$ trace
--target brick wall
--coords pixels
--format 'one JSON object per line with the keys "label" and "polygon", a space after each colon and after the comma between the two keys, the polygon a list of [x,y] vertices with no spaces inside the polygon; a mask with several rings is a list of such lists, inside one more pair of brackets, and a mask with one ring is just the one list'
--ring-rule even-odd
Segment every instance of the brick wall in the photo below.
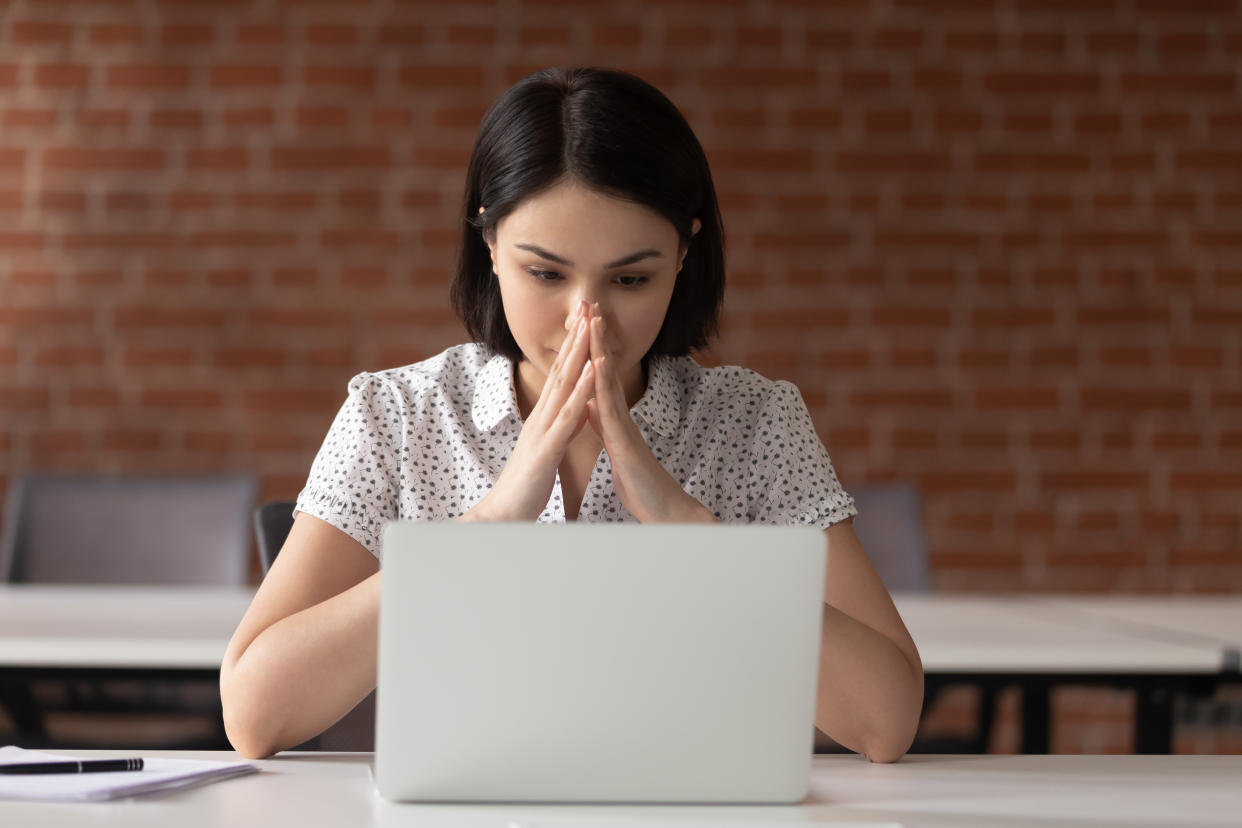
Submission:
{"label": "brick wall", "polygon": [[10,2],[0,18],[0,486],[21,470],[176,471],[239,468],[262,472],[267,499],[295,495],[353,373],[417,361],[465,338],[445,299],[466,161],[481,113],[513,81],[543,65],[589,63],[629,68],[663,88],[694,125],[712,161],[728,233],[730,280],[723,337],[703,361],[741,363],[800,385],[845,485],[909,476],[923,484],[935,580],[941,588],[1186,591],[1242,589],[1242,9],[1236,0],[758,0],[748,3],[628,2],[591,9],[558,2]]}

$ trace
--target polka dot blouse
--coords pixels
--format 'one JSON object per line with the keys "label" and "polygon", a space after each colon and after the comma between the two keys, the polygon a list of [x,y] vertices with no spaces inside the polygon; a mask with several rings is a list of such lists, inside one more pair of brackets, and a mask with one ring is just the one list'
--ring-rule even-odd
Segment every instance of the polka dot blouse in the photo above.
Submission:
{"label": "polka dot blouse", "polygon": [[[296,509],[335,525],[380,558],[383,526],[389,520],[449,520],[459,517],[485,496],[498,478],[517,441],[522,424],[514,390],[512,361],[475,343],[456,346],[417,364],[352,377],[347,395],[312,466],[306,486],[298,496]],[[852,498],[843,490],[799,392],[792,383],[769,380],[746,368],[729,366],[707,369],[687,357],[652,359],[648,371],[648,389],[630,412],[654,455],[683,488],[724,522],[808,525],[825,528],[857,514]],[[587,522],[636,522],[615,493],[607,451],[601,451],[584,494],[577,519]],[[539,522],[566,522],[559,476]]]}

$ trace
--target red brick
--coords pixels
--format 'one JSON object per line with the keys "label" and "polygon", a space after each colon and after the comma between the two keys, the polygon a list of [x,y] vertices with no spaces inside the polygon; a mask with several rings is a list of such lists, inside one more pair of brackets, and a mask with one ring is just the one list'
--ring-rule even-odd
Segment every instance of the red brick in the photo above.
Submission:
{"label": "red brick", "polygon": [[1176,388],[1117,388],[1083,387],[1079,393],[1082,408],[1086,410],[1117,411],[1161,410],[1170,412],[1189,411],[1191,399],[1190,391]]}
{"label": "red brick", "polygon": [[[566,26],[550,25],[552,26],[523,26],[519,31],[519,44],[524,47],[553,46],[567,46],[570,42],[570,29]],[[686,47],[706,44],[710,39],[710,32],[701,26],[669,26],[666,30],[666,44],[675,47]]]}
{"label": "red brick", "polygon": [[907,52],[916,50],[924,44],[924,31],[920,28],[893,28],[882,28],[876,31],[874,37],[874,45],[876,49],[897,52]]}
{"label": "red brick", "polygon": [[67,89],[85,87],[89,76],[89,67],[81,64],[35,64],[34,69],[34,82],[37,89]]}
{"label": "red brick", "polygon": [[[282,45],[285,41],[288,33],[283,25],[271,25],[261,24],[253,25],[238,25],[235,34],[235,41],[242,46],[261,46],[265,47]],[[382,29],[381,35],[388,30]]]}
{"label": "red brick", "polygon": [[1025,386],[1006,388],[989,388],[976,390],[973,397],[975,408],[984,411],[1007,410],[1014,409],[1023,411],[1060,408],[1061,403],[1060,394],[1056,388],[1044,388]]}
{"label": "red brick", "polygon": [[837,108],[821,107],[797,107],[790,110],[790,124],[795,127],[805,127],[831,129],[837,129],[841,126],[843,118],[841,111]]}
{"label": "red brick", "polygon": [[883,305],[872,310],[872,320],[877,326],[907,329],[921,327],[948,328],[951,320],[951,314],[949,308],[938,308],[911,306]]}
{"label": "red brick", "polygon": [[1166,326],[1170,323],[1171,311],[1167,306],[1129,307],[1098,306],[1080,308],[1077,314],[1077,323],[1082,326],[1118,326],[1124,328],[1155,325]]}
{"label": "red brick", "polygon": [[1068,50],[1068,40],[1064,31],[1021,31],[1018,37],[1018,46],[1022,51],[1049,54],[1065,54]]}
{"label": "red brick", "polygon": [[1215,491],[1234,491],[1242,489],[1242,473],[1232,471],[1226,472],[1175,472],[1170,475],[1170,486],[1176,491],[1214,492]]}
{"label": "red brick", "polygon": [[872,110],[864,113],[863,124],[866,132],[909,132],[913,130],[914,122],[913,111],[902,109],[895,110]]}
{"label": "red brick", "polygon": [[713,170],[751,170],[797,172],[809,172],[813,164],[813,154],[810,150],[800,149],[755,149],[753,150],[717,150],[709,153],[709,160]]}
{"label": "red brick", "polygon": [[1129,72],[1121,74],[1120,87],[1123,94],[1134,95],[1157,93],[1173,94],[1180,97],[1185,95],[1187,89],[1193,89],[1196,98],[1208,95],[1236,95],[1238,91],[1237,80],[1232,72],[1204,72],[1190,73],[1163,71],[1159,72]]}
{"label": "red brick", "polygon": [[281,85],[283,78],[283,71],[279,65],[269,64],[218,64],[210,67],[209,80],[212,87],[221,88],[271,87]]}
{"label": "red brick", "polygon": [[1049,95],[1098,94],[1100,87],[1100,78],[1096,73],[1073,72],[996,71],[985,73],[982,79],[983,88],[988,92],[1004,95]]}
{"label": "red brick", "polygon": [[367,147],[356,146],[340,149],[320,149],[307,147],[275,146],[270,151],[270,164],[274,170],[309,170],[380,169],[389,167],[392,162],[387,148],[380,146]]}
{"label": "red brick", "polygon": [[190,82],[190,68],[182,64],[156,63],[137,63],[135,64],[115,64],[107,68],[107,86],[112,89],[154,90],[159,89],[182,89],[188,87]]}
{"label": "red brick", "polygon": [[158,451],[167,447],[168,437],[157,430],[131,428],[133,429],[105,429],[100,436],[100,445],[104,450],[124,452],[139,452]]}
{"label": "red brick", "polygon": [[635,24],[598,24],[591,27],[591,43],[596,46],[630,49],[638,47],[642,38],[642,26]]}
{"label": "red brick", "polygon": [[1121,491],[1146,488],[1149,482],[1147,472],[1132,472],[1109,468],[1083,469],[1071,472],[1045,472],[1039,475],[1040,486],[1044,489],[1061,490],[1112,489]]}
{"label": "red brick", "polygon": [[1185,132],[1189,130],[1191,125],[1190,113],[1183,111],[1153,111],[1143,113],[1140,117],[1139,121],[1142,128],[1145,132],[1164,132],[1168,131]]}
{"label": "red brick", "polygon": [[917,151],[899,152],[842,150],[836,153],[836,168],[841,171],[879,173],[927,173],[934,172],[945,173],[952,169],[952,156],[947,152],[929,152]]}
{"label": "red brick", "polygon": [[850,404],[861,408],[934,409],[948,410],[952,408],[953,402],[952,392],[940,387],[927,388],[893,389],[862,391],[855,391],[850,394]]}
{"label": "red brick", "polygon": [[303,80],[311,87],[341,87],[356,91],[369,91],[374,88],[376,79],[374,67],[368,65],[352,66],[334,64],[330,65],[314,65],[306,67]]}
{"label": "red brick", "polygon": [[306,26],[305,33],[305,39],[308,44],[319,47],[347,46],[356,44],[359,39],[359,34],[356,26],[347,24],[337,24],[311,23]]}
{"label": "red brick", "polygon": [[944,38],[944,44],[947,52],[966,52],[970,53],[983,52],[998,52],[1000,45],[1000,34],[993,30],[978,30],[962,31],[946,31]]}
{"label": "red brick", "polygon": [[1175,162],[1178,169],[1184,171],[1233,173],[1242,167],[1242,151],[1216,149],[1181,150],[1175,154]]}
{"label": "red brick", "polygon": [[249,151],[243,147],[223,147],[210,149],[188,149],[185,156],[186,169],[193,171],[225,171],[240,172],[249,169]]}
{"label": "red brick", "polygon": [[817,72],[813,66],[795,66],[791,67],[771,66],[761,67],[720,67],[701,70],[699,74],[700,83],[706,92],[725,93],[738,89],[801,89],[814,88],[818,84]]}
{"label": "red brick", "polygon": [[1036,112],[1026,112],[1006,112],[1002,120],[1002,125],[1006,131],[1018,134],[1026,134],[1045,135],[1052,132],[1054,124],[1052,111]]}
{"label": "red brick", "polygon": [[12,22],[9,38],[14,45],[21,46],[53,44],[52,45],[68,46],[72,37],[73,27],[66,24],[53,22],[16,20]]}
{"label": "red brick", "polygon": [[1087,153],[1070,151],[1057,152],[1053,151],[1025,152],[1003,151],[980,151],[975,153],[974,167],[978,172],[1016,174],[1025,174],[1037,177],[1045,173],[1080,173],[1088,171],[1091,165],[1091,158]]}
{"label": "red brick", "polygon": [[246,391],[242,393],[242,405],[245,410],[260,412],[280,412],[299,413],[307,411],[330,410],[340,404],[340,395],[336,390],[328,391],[317,389],[303,389],[288,387],[283,389],[260,391],[256,390]]}
{"label": "red brick", "polygon": [[312,128],[335,127],[347,127],[351,122],[349,110],[344,107],[299,107],[296,113],[297,124],[301,127]]}

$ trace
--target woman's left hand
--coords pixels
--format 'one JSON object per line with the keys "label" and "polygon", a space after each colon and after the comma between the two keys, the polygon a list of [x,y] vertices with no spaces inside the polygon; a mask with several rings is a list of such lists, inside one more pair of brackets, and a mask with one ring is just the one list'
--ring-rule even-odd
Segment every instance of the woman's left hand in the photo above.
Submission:
{"label": "woman's left hand", "polygon": [[590,312],[590,356],[595,366],[595,397],[587,402],[587,417],[593,429],[603,442],[611,463],[614,486],[623,506],[641,522],[715,522],[716,518],[705,506],[684,491],[675,479],[662,466],[652,452],[630,414],[620,377],[604,346],[605,321],[593,307]]}

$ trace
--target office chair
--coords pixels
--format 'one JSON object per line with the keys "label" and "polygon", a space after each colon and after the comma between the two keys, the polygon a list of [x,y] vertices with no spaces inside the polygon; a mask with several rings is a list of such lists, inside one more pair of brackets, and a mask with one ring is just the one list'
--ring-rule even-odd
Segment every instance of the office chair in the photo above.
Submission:
{"label": "office chair", "polygon": [[[298,750],[360,751],[374,751],[375,709],[375,691],[369,695],[344,717],[321,734],[294,748]],[[262,504],[254,512],[253,519],[261,570],[265,576],[284,544],[293,525],[295,501],[273,501]]]}
{"label": "office chair", "polygon": [[[923,525],[921,497],[916,484],[906,482],[859,486],[850,489],[859,513],[854,522],[855,532],[863,548],[889,592],[927,592],[931,590],[931,580]],[[988,686],[979,686],[979,708],[974,735],[968,738],[950,737],[916,737],[909,753],[986,753],[995,713],[995,690]],[[929,710],[938,697],[937,688],[931,688],[924,696],[923,713]]]}
{"label": "office chair", "polygon": [[[6,500],[3,534],[0,538],[0,576],[13,583],[78,584],[230,585],[247,583],[249,542],[247,520],[257,493],[257,480],[246,474],[123,477],[28,473],[16,478]],[[193,749],[227,747],[220,716],[217,682],[185,680],[136,681],[101,678],[85,680],[6,680],[0,688],[0,700],[16,720],[19,742],[30,747],[132,747]],[[156,714],[155,728],[168,735],[179,727],[181,736],[165,738],[135,736],[133,714]],[[48,714],[64,719],[78,718],[78,730],[61,739],[48,735]],[[131,714],[124,734],[99,734],[98,725],[116,722],[116,714]]]}

